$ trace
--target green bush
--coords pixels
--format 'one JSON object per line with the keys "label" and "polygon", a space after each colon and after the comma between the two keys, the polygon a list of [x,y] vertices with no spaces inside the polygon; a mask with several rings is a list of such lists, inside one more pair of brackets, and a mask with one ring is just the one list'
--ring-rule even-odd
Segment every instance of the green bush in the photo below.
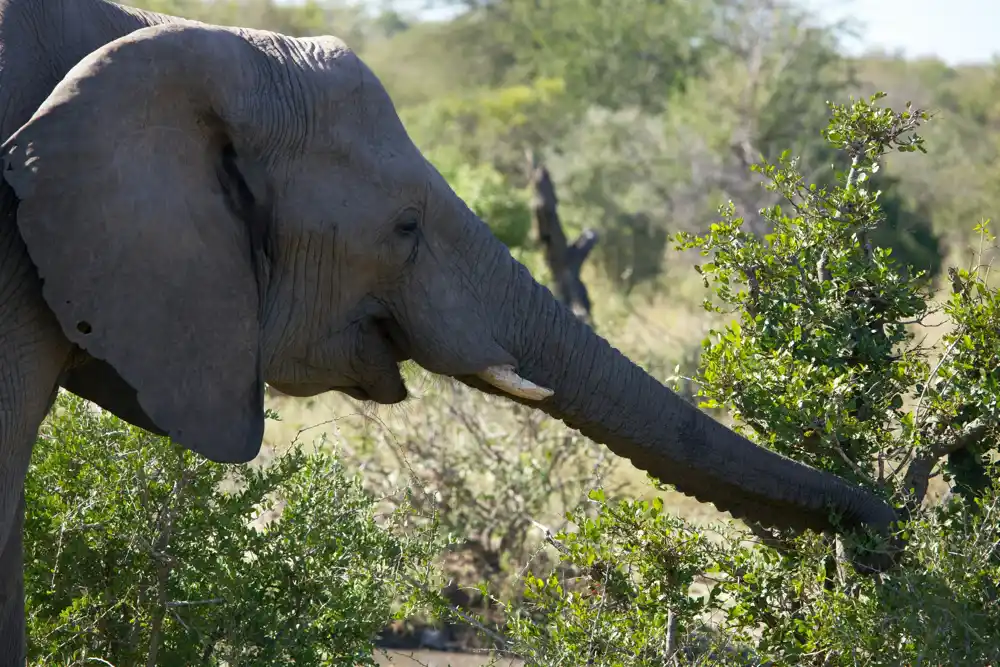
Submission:
{"label": "green bush", "polygon": [[[733,322],[704,342],[701,395],[707,407],[729,407],[749,437],[775,450],[836,473],[914,507],[923,500],[931,470],[938,461],[961,451],[974,453],[981,469],[987,451],[998,443],[1000,372],[1000,297],[987,284],[988,267],[979,264],[951,271],[953,292],[944,309],[950,327],[937,350],[924,344],[915,330],[934,309],[933,294],[923,272],[899,264],[891,251],[876,246],[872,236],[886,222],[879,191],[868,188],[888,151],[923,151],[923,141],[916,131],[927,115],[912,109],[897,113],[877,106],[878,95],[849,106],[834,105],[826,139],[850,158],[850,172],[837,174],[839,185],[829,190],[806,183],[786,155],[775,165],[754,166],[768,179],[767,188],[781,193],[784,203],[762,211],[774,230],[762,238],[745,231],[731,206],[723,209],[723,218],[704,236],[678,235],[680,248],[696,248],[711,260],[697,267],[713,290],[717,302],[706,301],[706,310],[736,313]],[[986,247],[994,241],[986,222],[975,227]]]}
{"label": "green bush", "polygon": [[[879,95],[846,106],[834,105],[826,139],[849,156],[852,168],[829,190],[807,184],[788,158],[758,167],[785,203],[761,212],[774,227],[764,238],[745,232],[731,205],[704,236],[679,235],[680,248],[696,248],[712,260],[698,267],[718,301],[705,306],[736,318],[704,343],[699,376],[704,407],[731,409],[739,427],[760,444],[843,475],[897,502],[905,519],[900,526],[906,546],[894,569],[879,576],[857,574],[843,554],[855,539],[750,527],[757,539],[727,527],[698,528],[666,514],[659,502],[608,502],[595,492],[596,517],[579,511],[567,516],[575,529],[548,536],[561,564],[551,574],[526,577],[523,603],[507,605],[506,648],[535,665],[662,665],[666,664],[843,665],[995,664],[1000,657],[1000,482],[994,460],[1000,433],[1000,291],[989,288],[983,262],[951,271],[951,293],[942,308],[951,325],[936,348],[917,343],[912,329],[932,307],[932,294],[919,271],[902,269],[870,238],[884,220],[878,193],[867,186],[887,151],[924,150],[916,129],[927,116],[911,109],[898,113],[877,106]],[[925,502],[931,477],[940,474],[951,484],[952,495],[938,505]],[[996,240],[982,222],[980,256]]]}
{"label": "green bush", "polygon": [[45,666],[107,660],[116,665],[314,665],[373,664],[373,640],[391,619],[407,615],[412,606],[410,581],[425,579],[425,565],[440,549],[432,523],[425,529],[413,529],[405,504],[376,518],[377,503],[343,467],[337,457],[323,450],[307,453],[297,444],[264,468],[215,464],[163,439],[128,425],[69,394],[61,394],[38,440],[27,482],[26,555],[26,597],[32,664]]}
{"label": "green bush", "polygon": [[665,512],[660,502],[606,502],[596,491],[591,497],[599,507],[596,518],[579,511],[570,516],[576,529],[549,536],[561,556],[561,569],[544,577],[526,577],[524,604],[508,606],[507,650],[540,667],[574,664],[601,667],[684,665],[919,665],[995,664],[1000,652],[1000,483],[987,490],[977,502],[980,511],[970,515],[958,501],[939,505],[910,523],[907,558],[895,572],[880,578],[865,577],[845,568],[833,575],[829,564],[836,556],[829,543],[816,534],[797,538],[791,551],[748,543],[743,535],[729,528],[699,529]]}
{"label": "green bush", "polygon": [[525,580],[524,603],[510,609],[507,628],[512,640],[509,648],[533,665],[665,665],[676,651],[676,638],[707,604],[688,594],[691,587],[712,564],[713,546],[705,536],[663,510],[662,500],[607,502],[602,491],[593,491],[589,498],[600,507],[595,517],[581,509],[569,515],[577,530],[550,535],[550,543],[556,546],[563,568],[544,577],[529,575]]}
{"label": "green bush", "polygon": [[757,655],[780,665],[977,665],[996,664],[1000,648],[1000,484],[985,490],[976,502],[982,512],[970,513],[961,502],[948,502],[925,511],[906,526],[908,545],[904,560],[896,570],[880,578],[862,577],[849,568],[842,568],[837,578],[830,580],[828,564],[836,555],[827,542],[814,536],[796,540],[796,550],[782,553],[773,549],[731,550],[708,575],[720,577],[718,597],[734,601],[725,627],[734,640],[753,645]]}

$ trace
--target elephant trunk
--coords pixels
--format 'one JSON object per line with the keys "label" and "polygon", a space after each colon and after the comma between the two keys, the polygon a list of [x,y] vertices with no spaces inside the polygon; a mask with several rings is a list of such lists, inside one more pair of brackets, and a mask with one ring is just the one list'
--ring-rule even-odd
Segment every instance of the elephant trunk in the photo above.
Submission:
{"label": "elephant trunk", "polygon": [[[511,258],[509,280],[496,288],[495,299],[490,299],[496,318],[495,340],[518,361],[517,374],[529,383],[551,390],[552,394],[510,396],[513,400],[543,410],[683,492],[738,517],[773,526],[824,531],[832,528],[830,511],[838,515],[840,529],[868,525],[884,531],[897,518],[893,509],[881,499],[829,473],[822,472],[758,446],[710,418],[642,370],[581,321],[532,278],[526,268]],[[466,376],[463,381],[487,393],[499,394],[497,382]],[[505,272],[492,265],[492,280],[482,284],[496,285],[496,275]]]}

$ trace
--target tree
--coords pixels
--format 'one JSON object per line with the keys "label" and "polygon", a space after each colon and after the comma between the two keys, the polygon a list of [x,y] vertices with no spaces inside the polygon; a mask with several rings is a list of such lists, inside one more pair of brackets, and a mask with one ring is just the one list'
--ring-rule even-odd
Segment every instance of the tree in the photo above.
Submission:
{"label": "tree", "polygon": [[359,6],[343,0],[306,0],[302,2],[277,2],[273,0],[130,0],[124,3],[139,8],[202,21],[214,24],[246,27],[270,30],[294,36],[306,36],[334,34],[348,42],[355,49],[362,47],[367,28],[367,22]]}
{"label": "tree", "polygon": [[593,105],[614,109],[636,106],[653,111],[662,110],[668,92],[682,86],[687,77],[699,68],[704,34],[711,19],[712,2],[621,0],[462,0],[437,4],[464,5],[467,11],[462,18],[467,29],[476,35],[482,48],[492,50],[507,83],[550,77],[563,78],[570,96],[584,108]]}
{"label": "tree", "polygon": [[569,243],[558,214],[558,201],[552,181],[546,166],[539,164],[534,167],[531,180],[533,189],[532,212],[536,233],[543,248],[543,255],[555,285],[555,293],[557,298],[584,320],[589,322],[591,315],[591,301],[586,287],[581,278],[582,265],[598,241],[598,233],[591,229],[585,230],[573,243]]}
{"label": "tree", "polygon": [[521,185],[527,185],[529,174],[525,167],[525,154],[531,152],[540,153],[543,147],[558,140],[569,102],[564,83],[561,79],[539,79],[531,82],[494,89],[477,88],[450,95],[404,110],[402,116],[408,131],[422,150],[447,154],[449,160],[488,165],[500,172],[504,177]]}

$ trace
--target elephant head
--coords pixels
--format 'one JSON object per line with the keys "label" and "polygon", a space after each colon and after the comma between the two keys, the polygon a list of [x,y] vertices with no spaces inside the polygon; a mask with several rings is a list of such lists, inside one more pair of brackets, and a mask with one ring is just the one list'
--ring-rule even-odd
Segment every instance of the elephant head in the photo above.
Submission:
{"label": "elephant head", "polygon": [[627,359],[553,298],[472,213],[410,140],[381,82],[342,42],[330,37],[294,39],[266,32],[183,24],[143,28],[92,52],[69,72],[30,119],[3,147],[4,177],[18,193],[18,226],[44,284],[44,297],[70,340],[110,365],[133,387],[148,418],[178,442],[216,461],[245,462],[256,455],[262,439],[264,381],[287,394],[303,396],[333,390],[387,405],[407,397],[398,363],[411,358],[427,370],[544,410],[681,490],[732,514],[777,526],[829,529],[832,510],[847,528],[866,523],[884,528],[896,517],[889,505],[844,481],[758,447],[698,411]]}

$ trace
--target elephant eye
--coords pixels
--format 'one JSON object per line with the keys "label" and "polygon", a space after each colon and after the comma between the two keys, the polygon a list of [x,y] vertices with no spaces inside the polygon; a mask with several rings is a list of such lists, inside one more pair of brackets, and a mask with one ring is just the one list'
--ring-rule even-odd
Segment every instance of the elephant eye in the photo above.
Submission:
{"label": "elephant eye", "polygon": [[395,224],[395,229],[396,233],[402,236],[410,236],[416,233],[419,229],[420,215],[418,211],[410,209],[401,214],[398,218]]}

